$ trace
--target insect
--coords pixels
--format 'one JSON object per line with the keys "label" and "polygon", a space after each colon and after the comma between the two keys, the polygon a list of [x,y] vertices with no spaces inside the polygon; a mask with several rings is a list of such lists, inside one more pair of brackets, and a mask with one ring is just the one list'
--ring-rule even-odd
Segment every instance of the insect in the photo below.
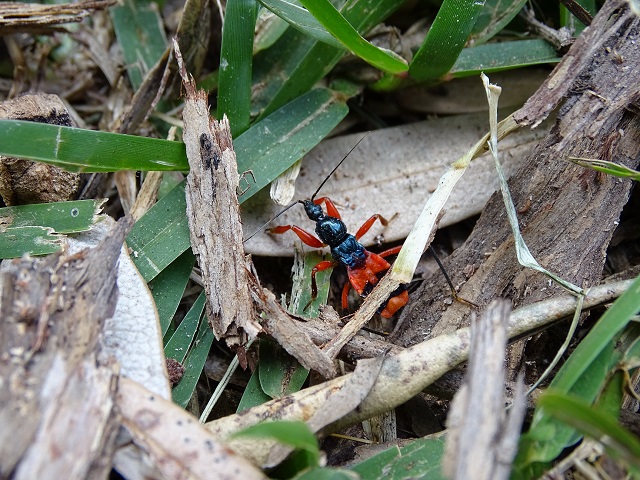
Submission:
{"label": "insect", "polygon": [[[272,227],[269,231],[275,234],[282,234],[290,230],[294,232],[303,243],[315,248],[329,246],[333,260],[320,262],[312,270],[311,276],[312,292],[312,302],[317,296],[316,273],[341,265],[346,267],[349,282],[345,283],[342,292],[342,308],[348,309],[348,294],[351,287],[361,296],[367,296],[379,281],[379,277],[391,267],[385,258],[398,253],[401,247],[395,247],[377,254],[369,251],[358,241],[378,219],[385,227],[388,222],[379,214],[372,215],[357,231],[355,235],[349,233],[334,203],[327,197],[316,198],[318,192],[339,166],[358,145],[364,136],[349,152],[324,180],[310,199],[296,201],[303,205],[308,218],[316,223],[315,231],[318,237],[295,225],[284,225]],[[390,318],[402,307],[408,303],[409,298],[406,286],[401,285],[378,310],[383,318]],[[323,203],[326,208],[326,215],[322,207]]]}

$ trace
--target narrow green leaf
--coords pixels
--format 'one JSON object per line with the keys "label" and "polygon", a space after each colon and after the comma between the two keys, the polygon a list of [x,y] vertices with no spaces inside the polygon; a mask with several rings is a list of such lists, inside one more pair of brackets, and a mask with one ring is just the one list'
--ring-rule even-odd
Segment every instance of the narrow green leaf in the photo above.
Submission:
{"label": "narrow green leaf", "polygon": [[314,434],[304,422],[294,421],[272,421],[270,422],[264,422],[247,428],[231,435],[230,438],[233,439],[250,437],[255,438],[271,438],[283,444],[309,452],[313,457],[313,464],[318,465],[320,454],[317,440]]}
{"label": "narrow green leaf", "polygon": [[105,200],[82,200],[78,201],[24,205],[0,208],[0,258],[17,258],[25,254],[36,255],[49,254],[61,250],[63,237],[59,233],[76,233],[90,230],[92,225],[98,220],[98,213]]}
{"label": "narrow green leaf", "polygon": [[53,229],[46,227],[29,226],[25,227],[18,227],[6,230],[0,234],[0,259],[18,258],[28,251],[32,255],[43,255],[53,253],[61,250],[63,239],[61,235],[54,233]]}
{"label": "narrow green leaf", "polygon": [[254,39],[254,48],[253,53],[255,54],[270,47],[279,39],[289,26],[289,24],[279,16],[264,8],[259,12]]}
{"label": "narrow green leaf", "polygon": [[157,308],[163,337],[167,332],[178,307],[189,279],[191,271],[195,262],[195,257],[190,250],[187,250],[174,261],[157,276],[149,286]]}
{"label": "narrow green leaf", "polygon": [[3,229],[32,226],[50,227],[58,233],[76,233],[90,230],[91,226],[98,220],[97,216],[105,200],[78,200],[74,201],[24,205],[0,208],[0,225]]}
{"label": "narrow green leaf", "polygon": [[569,157],[569,160],[574,163],[583,167],[588,168],[614,176],[625,178],[630,178],[636,181],[640,181],[640,172],[619,164],[612,162],[603,160]]}
{"label": "narrow green leaf", "polygon": [[184,408],[188,403],[194,392],[199,378],[202,373],[206,359],[214,339],[213,331],[209,326],[207,320],[203,319],[200,324],[193,346],[188,355],[184,363],[185,371],[180,383],[173,388],[172,393],[173,401]]}
{"label": "narrow green leaf", "polygon": [[563,395],[549,391],[541,396],[538,401],[538,408],[544,409],[545,413],[569,425],[603,444],[608,453],[614,458],[621,459],[640,469],[640,441],[631,433],[619,425],[616,418],[604,413],[585,402],[567,395]]}
{"label": "narrow green leaf", "polygon": [[118,5],[109,9],[118,42],[122,49],[125,64],[130,81],[134,91],[139,88],[145,76],[162,56],[168,45],[164,30],[164,24],[156,3],[148,0],[122,0]]}
{"label": "narrow green leaf", "polygon": [[308,375],[308,371],[298,363],[296,359],[290,355],[281,347],[269,340],[262,340],[261,338],[259,352],[259,373],[260,387],[263,392],[271,398],[279,398],[300,390]]}
{"label": "narrow green leaf", "polygon": [[[174,359],[182,364],[189,353],[189,347],[193,344],[204,309],[206,300],[205,293],[202,292],[191,307],[178,327],[165,346],[164,351],[166,357]],[[206,325],[206,320],[201,324]]]}
{"label": "narrow green leaf", "polygon": [[[302,33],[322,42],[339,49],[347,51],[346,47],[325,29],[323,25],[307,10],[293,3],[288,2],[284,0],[260,0],[260,3],[265,7],[292,26]],[[283,29],[280,34],[284,33]]]}
{"label": "narrow green leaf", "polygon": [[255,0],[227,0],[222,37],[219,77],[217,115],[220,119],[224,113],[229,119],[232,133],[234,137],[245,131],[249,127],[252,79],[253,39],[258,6]]}
{"label": "narrow green leaf", "polygon": [[472,0],[445,0],[442,5],[422,45],[416,54],[409,68],[410,77],[418,81],[422,81],[439,79],[447,73],[455,63],[469,36],[484,5],[484,1]]}
{"label": "narrow green leaf", "polygon": [[401,448],[392,447],[350,468],[364,478],[383,478],[387,480],[397,480],[411,478],[422,478],[432,480],[444,479],[440,468],[442,456],[444,452],[444,437],[418,439]]}
{"label": "narrow green leaf", "polygon": [[9,120],[0,120],[0,155],[29,159],[55,165],[69,171],[90,172],[113,172],[123,170],[163,171],[170,170],[189,170],[184,143],[158,139],[104,132],[32,122]]}
{"label": "narrow green leaf", "polygon": [[[556,375],[549,388],[561,394],[570,394],[590,404],[594,402],[599,393],[604,389],[610,371],[616,367],[628,349],[636,340],[635,336],[622,335],[630,320],[640,309],[640,276],[598,321]],[[553,461],[566,447],[576,442],[580,437],[573,428],[548,416],[543,409],[536,409],[530,431],[521,437],[519,451],[513,467],[523,475],[529,475],[537,471],[536,463]]]}
{"label": "narrow green leaf", "polygon": [[237,413],[239,413],[250,408],[270,401],[272,398],[265,393],[264,392],[260,385],[259,374],[260,365],[258,364],[255,371],[252,374],[246,386],[238,406],[237,409]]}
{"label": "narrow green leaf", "polygon": [[328,0],[301,0],[301,2],[326,29],[350,51],[371,65],[384,71],[389,73],[396,74],[405,73],[408,69],[408,64],[402,57],[389,50],[378,48],[365,40]]}
{"label": "narrow green leaf", "polygon": [[[254,99],[254,112],[261,119],[287,103],[308,91],[332,69],[343,55],[344,51],[336,48],[305,35],[294,29],[288,29],[273,46],[257,55],[254,61],[254,86],[256,86],[256,95]],[[360,33],[366,32],[385,19],[402,4],[394,0],[347,0],[339,11],[343,17]]]}
{"label": "narrow green leaf", "polygon": [[518,14],[526,2],[526,0],[485,0],[484,6],[480,12],[471,33],[471,39],[475,47],[487,41],[499,32]]}
{"label": "narrow green leaf", "polygon": [[186,214],[186,203],[184,186],[183,182],[159,200],[133,227],[127,238],[127,244],[132,251],[132,258],[138,270],[147,283],[154,278],[190,247],[190,239]]}
{"label": "narrow green leaf", "polygon": [[561,58],[549,43],[540,39],[533,39],[486,44],[476,47],[463,49],[449,73],[455,77],[462,77],[474,75],[478,75],[482,72],[488,73],[527,66],[550,63],[557,63]]}

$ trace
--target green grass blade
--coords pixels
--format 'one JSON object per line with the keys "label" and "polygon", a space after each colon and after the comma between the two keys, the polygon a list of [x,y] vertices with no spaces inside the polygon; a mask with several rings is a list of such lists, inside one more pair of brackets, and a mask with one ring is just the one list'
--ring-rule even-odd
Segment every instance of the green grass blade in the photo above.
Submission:
{"label": "green grass blade", "polygon": [[544,410],[546,414],[568,424],[582,433],[601,442],[609,454],[614,458],[620,459],[640,469],[640,441],[631,433],[618,424],[617,418],[606,414],[585,402],[570,396],[550,392],[542,395],[538,401],[538,407]]}
{"label": "green grass blade", "polygon": [[[293,29],[288,29],[272,47],[256,56],[254,63],[254,85],[259,86],[254,102],[254,113],[261,118],[269,114],[288,102],[308,91],[331,70],[343,55],[344,51],[318,41]],[[348,0],[340,10],[345,20],[361,33],[368,31],[386,18],[402,4],[394,0]]]}
{"label": "green grass blade", "polygon": [[195,262],[195,256],[188,249],[158,275],[149,286],[157,308],[163,338],[169,329],[170,323],[176,312],[188,282],[190,274]]}
{"label": "green grass blade", "polygon": [[341,50],[347,50],[345,46],[326,30],[322,24],[307,10],[293,3],[288,2],[284,0],[260,0],[261,4],[272,12],[302,33],[322,42]]}
{"label": "green grass blade", "polygon": [[151,138],[82,129],[32,122],[9,120],[0,120],[0,155],[22,158],[52,164],[69,171],[87,172],[111,172],[123,170],[162,171],[173,170],[189,170],[184,143]]}
{"label": "green grass blade", "polygon": [[[622,331],[626,328],[630,320],[640,309],[640,276],[598,321],[563,366],[548,387],[561,394],[570,394],[590,404],[594,401],[605,386],[609,373],[623,357],[628,347],[635,342],[635,336],[622,335]],[[535,472],[536,464],[553,460],[568,446],[578,440],[579,436],[574,429],[548,416],[543,409],[537,409],[529,431],[521,437],[520,448],[513,466],[520,472]]]}
{"label": "green grass blade", "polygon": [[195,338],[194,344],[186,359],[184,364],[185,370],[182,378],[179,384],[174,387],[172,391],[172,398],[175,403],[185,408],[194,393],[196,386],[204,367],[210,349],[214,339],[213,331],[209,326],[207,320],[203,318]]}
{"label": "green grass blade", "polygon": [[97,216],[104,200],[83,200],[76,201],[26,205],[0,208],[0,258],[17,258],[25,254],[36,255],[49,254],[61,250],[63,237],[59,233],[76,233],[90,230],[92,225],[98,220]]}
{"label": "green grass blade", "polygon": [[408,69],[408,64],[404,59],[390,50],[378,48],[365,40],[328,0],[301,0],[301,2],[326,29],[336,38],[350,51],[371,65],[383,71],[394,74],[405,73]]}
{"label": "green grass blade", "polygon": [[272,399],[270,396],[265,393],[260,385],[259,372],[260,366],[259,363],[251,376],[249,381],[248,381],[242,396],[237,409],[237,414],[252,407],[263,404]]}
{"label": "green grass blade", "polygon": [[422,478],[432,480],[444,479],[440,469],[441,460],[444,450],[444,437],[418,439],[401,448],[395,447],[390,448],[350,468],[363,478],[384,478],[390,480],[410,478]]}
{"label": "green grass blade", "polygon": [[569,160],[576,164],[586,168],[590,168],[596,171],[623,178],[629,178],[635,181],[640,181],[640,172],[619,164],[609,161],[583,158],[569,157]]}
{"label": "green grass blade", "polygon": [[485,3],[474,0],[445,0],[442,5],[423,43],[411,63],[409,70],[410,76],[417,81],[423,81],[439,79],[447,73],[455,63],[469,36]]}
{"label": "green grass blade", "polygon": [[[181,363],[183,363],[189,352],[189,350],[194,341],[201,320],[205,305],[206,298],[204,292],[202,292],[191,307],[178,327],[165,346],[164,350],[166,358],[171,358]],[[206,319],[203,323],[206,325]]]}
{"label": "green grass blade", "polygon": [[[327,89],[316,89],[289,104],[255,125],[234,141],[239,172],[251,170],[257,182],[248,182],[249,188],[238,200],[242,203],[268,184],[316,145],[332,130],[347,113],[347,108],[342,97]],[[164,197],[139,220],[130,233],[127,242],[134,252],[134,262],[145,280],[150,281],[187,249],[190,245],[186,213],[186,203],[183,183]]]}
{"label": "green grass blade", "polygon": [[117,39],[122,51],[129,79],[135,92],[140,86],[144,78],[164,53],[168,44],[164,31],[164,23],[158,9],[157,3],[146,0],[123,0],[116,6],[109,9]]}
{"label": "green grass blade", "polygon": [[222,37],[219,77],[217,115],[220,119],[225,113],[229,119],[232,133],[234,137],[245,131],[249,127],[250,121],[252,77],[253,43],[254,32],[258,6],[255,0],[227,0]]}
{"label": "green grass blade", "polygon": [[47,227],[27,226],[8,229],[0,234],[0,259],[20,258],[24,253],[28,252],[32,255],[43,255],[53,253],[61,250],[63,239],[61,235],[54,233],[53,229]]}
{"label": "green grass blade", "polygon": [[309,452],[312,456],[312,463],[317,466],[320,456],[318,442],[314,434],[304,422],[298,421],[270,421],[260,423],[237,432],[231,435],[229,439],[246,438],[270,438],[289,446]]}
{"label": "green grass blade", "polygon": [[31,226],[39,226],[50,227],[58,233],[76,233],[90,230],[91,226],[99,219],[97,217],[105,200],[97,200],[82,200],[63,202],[23,205],[0,208],[0,225],[4,228],[11,228]]}
{"label": "green grass blade", "polygon": [[[260,382],[258,386],[263,392],[271,398],[278,398],[297,391],[301,389],[309,373],[297,360],[286,352],[283,348],[268,341],[260,341],[259,378]],[[313,318],[318,317],[320,305],[326,304],[330,287],[330,279],[333,268],[318,273],[316,277],[318,290],[317,298],[311,304],[311,275],[313,268],[326,258],[322,255],[312,252],[304,256],[304,267],[300,273],[299,269],[294,275],[290,307],[295,309],[294,313]],[[257,394],[246,391],[243,395],[254,396]]]}
{"label": "green grass blade", "polygon": [[147,282],[151,281],[184,252],[190,248],[190,239],[186,214],[186,204],[184,182],[183,182],[159,200],[133,227],[127,238],[127,244],[132,251],[132,258],[139,272]]}
{"label": "green grass blade", "polygon": [[246,132],[234,141],[234,145],[238,159],[238,169],[241,173],[252,169],[256,182],[249,184],[249,189],[241,197],[241,202],[245,201],[270,183],[294,163],[301,158],[331,132],[348,113],[345,96],[328,89],[318,88],[309,92],[286,105],[254,125]]}
{"label": "green grass blade", "polygon": [[540,39],[513,41],[487,44],[476,47],[463,49],[450,71],[453,77],[475,76],[483,72],[487,73],[534,65],[559,62],[561,58],[549,43]]}
{"label": "green grass blade", "polygon": [[480,12],[471,33],[471,39],[475,47],[487,41],[503,29],[520,11],[526,2],[526,0],[486,0],[484,6]]}

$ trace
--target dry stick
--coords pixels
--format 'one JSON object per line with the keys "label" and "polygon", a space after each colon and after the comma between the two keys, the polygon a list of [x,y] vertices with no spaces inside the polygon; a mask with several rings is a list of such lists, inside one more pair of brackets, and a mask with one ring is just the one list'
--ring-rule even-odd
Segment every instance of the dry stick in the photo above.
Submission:
{"label": "dry stick", "polygon": [[253,307],[248,284],[249,278],[248,267],[243,248],[239,206],[236,194],[238,183],[237,165],[232,143],[229,123],[225,115],[220,122],[210,118],[207,94],[202,90],[197,90],[195,82],[186,71],[177,42],[174,38],[174,48],[185,90],[185,105],[183,116],[185,127],[183,136],[190,168],[185,187],[191,244],[200,264],[207,300],[207,315],[216,339],[225,338],[229,345],[246,344],[246,336],[253,338],[261,331],[260,325],[255,321]]}
{"label": "dry stick", "polygon": [[[400,405],[431,384],[441,376],[467,359],[470,333],[468,328],[463,328],[451,333],[434,338],[411,347],[396,355],[385,358],[380,374],[370,392],[358,408],[321,431],[326,434],[356,423]],[[206,427],[223,439],[234,432],[260,422],[267,418],[277,418],[283,420],[306,420],[322,407],[328,398],[351,380],[351,373],[341,377],[266,403],[237,414],[208,423]],[[508,335],[510,339],[530,334],[574,312],[577,302],[576,297],[568,296],[542,302],[513,311],[509,317]],[[584,309],[610,301],[622,294],[631,285],[632,279],[614,284],[593,287],[585,297]],[[264,462],[272,446],[262,438],[260,441],[234,440],[231,444],[236,451],[258,463]]]}

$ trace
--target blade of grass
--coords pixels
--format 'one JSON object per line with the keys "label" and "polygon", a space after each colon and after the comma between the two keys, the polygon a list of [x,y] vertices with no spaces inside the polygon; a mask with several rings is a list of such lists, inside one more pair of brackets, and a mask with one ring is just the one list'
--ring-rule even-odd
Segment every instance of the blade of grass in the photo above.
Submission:
{"label": "blade of grass", "polygon": [[618,424],[617,418],[609,416],[596,408],[585,402],[567,395],[549,392],[542,395],[538,401],[538,407],[544,409],[545,413],[569,425],[603,444],[608,453],[614,458],[621,459],[636,468],[640,468],[640,441],[631,433]]}
{"label": "blade of grass", "polygon": [[435,80],[445,75],[455,63],[469,36],[485,3],[474,0],[445,0],[442,5],[426,37],[411,63],[409,70],[410,76],[417,81]]}
{"label": "blade of grass", "polygon": [[234,137],[245,131],[250,125],[250,115],[253,49],[253,39],[258,7],[255,0],[227,0],[222,37],[219,77],[217,115],[220,119],[225,113],[229,119],[232,133]]}
{"label": "blade of grass", "polygon": [[282,0],[260,0],[260,3],[266,8],[295,28],[302,33],[322,42],[339,49],[346,51],[346,47],[325,29],[323,25],[307,10],[293,3]]}
{"label": "blade of grass", "polygon": [[[254,85],[259,87],[254,102],[254,113],[262,118],[309,90],[331,70],[343,55],[343,51],[307,36],[293,29],[288,29],[285,33],[272,47],[258,55],[254,61]],[[348,0],[340,10],[345,19],[359,32],[366,32],[386,18],[402,4],[394,0]]]}
{"label": "blade of grass", "polygon": [[90,230],[92,224],[98,221],[98,215],[105,200],[81,200],[65,202],[24,205],[0,208],[0,225],[4,228],[12,228],[32,226],[50,227],[58,233],[76,233]]}
{"label": "blade of grass", "polygon": [[150,285],[150,289],[155,302],[159,317],[163,338],[169,329],[170,323],[176,312],[190,276],[191,271],[195,262],[195,256],[188,249],[159,274]]}
{"label": "blade of grass", "polygon": [[569,161],[586,168],[590,168],[596,171],[623,178],[630,178],[636,181],[640,181],[640,172],[637,171],[622,165],[617,164],[609,161],[583,158],[569,157]]}
{"label": "blade of grass", "polygon": [[[629,323],[631,318],[640,310],[640,277],[638,277],[627,290],[596,323],[589,333],[574,351],[548,387],[561,394],[571,394],[591,404],[602,390],[610,370],[616,366],[625,353],[628,345],[635,343],[635,337],[619,336]],[[564,448],[577,440],[575,430],[552,419],[543,410],[536,410],[529,432],[521,438],[520,450],[516,459],[516,466],[519,471],[528,471],[535,463],[551,461],[559,455]]]}
{"label": "blade of grass", "polygon": [[182,364],[189,353],[190,348],[193,343],[196,336],[204,308],[206,299],[204,292],[202,292],[191,307],[178,327],[165,346],[164,351],[166,357],[174,359]]}
{"label": "blade of grass", "polygon": [[0,235],[0,259],[20,258],[24,253],[28,252],[32,255],[43,255],[53,253],[61,250],[64,238],[61,235],[54,233],[53,229],[47,227],[27,226],[8,229]]}
{"label": "blade of grass", "polygon": [[454,77],[463,77],[480,74],[482,72],[487,73],[534,65],[559,62],[561,58],[550,43],[540,39],[510,41],[483,45],[476,47],[463,49],[449,73]]}
{"label": "blade of grass", "polygon": [[301,2],[326,29],[350,51],[371,65],[383,71],[394,74],[405,73],[408,69],[408,64],[404,59],[390,50],[378,48],[365,40],[328,0],[301,0]]}
{"label": "blade of grass", "polygon": [[0,258],[18,258],[25,254],[36,255],[49,254],[60,250],[63,243],[63,237],[60,233],[76,233],[90,230],[92,225],[99,219],[98,214],[105,200],[82,200],[78,201],[25,205],[0,208]]}
{"label": "blade of grass", "polygon": [[23,158],[55,165],[68,171],[91,172],[113,172],[123,170],[163,171],[172,170],[189,170],[184,143],[180,142],[60,126],[41,123],[10,120],[0,120],[0,155]]}
{"label": "blade of grass", "polygon": [[479,14],[471,33],[471,40],[474,46],[480,45],[490,39],[504,28],[520,11],[525,4],[527,0],[486,0],[484,6]]}
{"label": "blade of grass", "polygon": [[386,478],[390,479],[403,478],[427,478],[431,480],[445,479],[440,470],[441,459],[444,452],[444,436],[433,438],[425,438],[416,440],[407,445],[400,448],[396,446],[390,448],[350,468],[363,478]]}
{"label": "blade of grass", "polygon": [[118,43],[122,49],[125,64],[129,78],[134,91],[138,89],[146,75],[165,52],[168,44],[164,31],[164,23],[159,12],[157,3],[146,0],[124,0],[116,6],[109,9]]}

